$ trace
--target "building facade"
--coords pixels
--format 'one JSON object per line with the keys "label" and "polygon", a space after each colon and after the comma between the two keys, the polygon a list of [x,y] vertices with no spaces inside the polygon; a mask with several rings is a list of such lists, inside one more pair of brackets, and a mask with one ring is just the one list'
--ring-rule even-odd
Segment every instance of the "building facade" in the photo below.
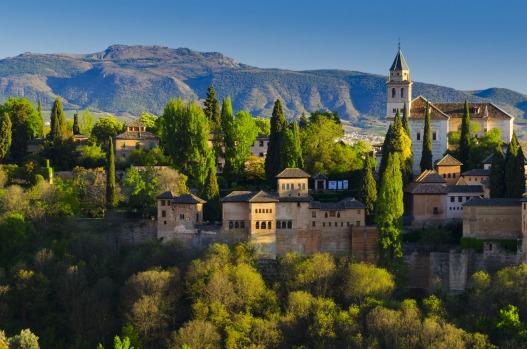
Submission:
{"label": "building facade", "polygon": [[125,132],[114,137],[114,146],[116,158],[123,158],[127,159],[134,150],[139,149],[151,150],[152,149],[159,146],[159,138],[146,130],[146,126],[137,120],[128,124]]}

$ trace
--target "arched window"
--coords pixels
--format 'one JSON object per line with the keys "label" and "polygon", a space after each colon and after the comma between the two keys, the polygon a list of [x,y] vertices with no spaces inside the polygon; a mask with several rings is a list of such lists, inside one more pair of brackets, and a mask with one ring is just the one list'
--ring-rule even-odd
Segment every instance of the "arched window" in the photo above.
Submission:
{"label": "arched window", "polygon": [[243,229],[245,228],[245,223],[246,222],[242,221],[240,223],[240,228]]}
{"label": "arched window", "polygon": [[282,183],[282,190],[285,190],[285,185],[286,184]]}
{"label": "arched window", "polygon": [[270,220],[268,223],[268,229],[272,229],[272,224]]}
{"label": "arched window", "polygon": [[259,229],[260,226],[259,221],[256,221],[256,225],[255,228],[258,229]]}
{"label": "arched window", "polygon": [[340,218],[340,212],[337,212],[337,218]]}
{"label": "arched window", "polygon": [[269,209],[264,210],[267,212],[265,213],[269,213]]}
{"label": "arched window", "polygon": [[234,226],[232,221],[229,221],[229,229],[233,229],[233,225]]}
{"label": "arched window", "polygon": [[288,221],[288,229],[292,229],[292,221]]}
{"label": "arched window", "polygon": [[329,217],[328,216],[328,212],[325,212],[325,218]]}
{"label": "arched window", "polygon": [[264,220],[261,224],[261,229],[266,229],[266,223]]}
{"label": "arched window", "polygon": [[395,98],[396,94],[396,89],[394,88],[392,88],[392,98]]}
{"label": "arched window", "polygon": [[286,185],[286,189],[289,190],[290,188],[290,186],[288,182]]}
{"label": "arched window", "polygon": [[281,229],[281,222],[279,221],[277,221],[277,229]]}
{"label": "arched window", "polygon": [[401,98],[404,98],[404,88],[401,88],[400,93],[401,94]]}
{"label": "arched window", "polygon": [[239,229],[239,223],[237,220],[234,225],[235,227],[235,229]]}
{"label": "arched window", "polygon": [[259,212],[257,211],[259,210],[255,209],[255,214]]}

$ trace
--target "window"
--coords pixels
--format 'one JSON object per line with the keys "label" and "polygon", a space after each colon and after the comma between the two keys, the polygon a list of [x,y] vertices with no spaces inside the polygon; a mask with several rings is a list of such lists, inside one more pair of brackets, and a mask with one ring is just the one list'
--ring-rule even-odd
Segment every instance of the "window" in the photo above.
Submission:
{"label": "window", "polygon": [[305,190],[305,183],[302,183],[302,190]]}
{"label": "window", "polygon": [[438,133],[434,132],[432,134],[432,139],[433,141],[437,140],[437,134]]}
{"label": "window", "polygon": [[299,202],[297,202],[297,207],[301,207],[301,203]]}
{"label": "window", "polygon": [[458,202],[462,202],[462,198],[460,195],[458,198]]}
{"label": "window", "polygon": [[335,211],[330,211],[329,214],[330,217],[335,217],[336,214]]}
{"label": "window", "polygon": [[451,174],[449,172],[448,174],[448,178],[451,178]]}
{"label": "window", "polygon": [[266,222],[264,221],[262,222],[261,223],[261,229],[266,229]]}
{"label": "window", "polygon": [[400,93],[400,97],[403,98],[404,98],[404,88],[401,88]]}
{"label": "window", "polygon": [[240,224],[240,228],[244,229],[245,227],[245,221],[241,221]]}
{"label": "window", "polygon": [[340,212],[337,212],[337,218],[340,218]]}
{"label": "window", "polygon": [[257,229],[261,228],[260,227],[259,221],[256,221],[256,225],[255,228]]}
{"label": "window", "polygon": [[266,212],[264,213],[269,213],[269,209],[265,209]]}
{"label": "window", "polygon": [[456,173],[454,173],[452,174],[453,178],[456,178]]}
{"label": "window", "polygon": [[453,197],[450,197],[450,202],[455,202],[455,197],[451,196]]}
{"label": "window", "polygon": [[312,221],[312,227],[315,227],[316,226],[316,222],[314,221]]}
{"label": "window", "polygon": [[179,216],[180,220],[184,220],[185,219],[185,215],[182,213],[181,212]]}
{"label": "window", "polygon": [[167,223],[167,221],[163,221],[165,222],[162,224],[166,225]]}
{"label": "window", "polygon": [[341,227],[343,227],[344,223],[342,221],[341,223]]}
{"label": "window", "polygon": [[443,174],[443,178],[446,178],[446,174]]}
{"label": "window", "polygon": [[[312,213],[312,218],[316,218],[316,211],[313,210]],[[524,210],[525,208],[525,203],[524,205]]]}
{"label": "window", "polygon": [[286,184],[282,183],[282,190],[285,190],[285,185]]}
{"label": "window", "polygon": [[234,225],[233,221],[229,221],[229,229],[233,229]]}
{"label": "window", "polygon": [[286,189],[289,190],[290,188],[290,186],[288,182],[286,185]]}
{"label": "window", "polygon": [[237,229],[239,228],[239,223],[240,222],[236,221],[234,223],[234,228]]}
{"label": "window", "polygon": [[165,200],[161,200],[161,206],[165,206]]}
{"label": "window", "polygon": [[162,217],[166,217],[166,211],[164,210],[162,210]]}
{"label": "window", "polygon": [[262,147],[264,146],[264,141],[259,141],[259,146]]}
{"label": "window", "polygon": [[261,153],[260,151],[259,156],[260,157],[264,157],[264,153]]}
{"label": "window", "polygon": [[356,221],[356,226],[359,227],[360,225],[360,221]]}
{"label": "window", "polygon": [[396,89],[394,88],[392,88],[392,98],[395,98],[396,94]]}
{"label": "window", "polygon": [[272,225],[271,221],[268,221],[268,229],[272,229]]}
{"label": "window", "polygon": [[325,222],[321,223],[323,224],[323,227],[325,227]]}
{"label": "window", "polygon": [[438,207],[434,207],[433,210],[433,214],[439,214],[439,212]]}
{"label": "window", "polygon": [[328,212],[325,212],[325,218],[328,218]]}
{"label": "window", "polygon": [[258,212],[257,208],[256,210],[255,208],[255,214],[259,213]]}
{"label": "window", "polygon": [[392,112],[395,114],[397,111],[398,110],[394,108],[393,110],[392,108]]}
{"label": "window", "polygon": [[287,225],[288,227],[288,229],[292,229],[292,221],[288,221]]}
{"label": "window", "polygon": [[301,188],[301,184],[299,182],[298,184],[298,190],[302,189]]}
{"label": "window", "polygon": [[350,222],[347,222],[347,226],[350,226]]}
{"label": "window", "polygon": [[417,141],[421,140],[421,136],[419,132],[416,134],[416,140],[419,140]]}
{"label": "window", "polygon": [[270,211],[271,214],[272,212],[272,208],[268,211]]}

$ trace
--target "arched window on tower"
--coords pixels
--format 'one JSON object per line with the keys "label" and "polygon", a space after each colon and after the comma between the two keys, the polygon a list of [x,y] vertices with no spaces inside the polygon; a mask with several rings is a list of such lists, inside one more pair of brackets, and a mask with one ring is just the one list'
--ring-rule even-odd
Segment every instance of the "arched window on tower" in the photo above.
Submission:
{"label": "arched window on tower", "polygon": [[395,98],[396,94],[396,89],[394,88],[392,88],[392,98]]}
{"label": "arched window on tower", "polygon": [[401,98],[404,98],[404,88],[401,88],[400,95],[401,93]]}

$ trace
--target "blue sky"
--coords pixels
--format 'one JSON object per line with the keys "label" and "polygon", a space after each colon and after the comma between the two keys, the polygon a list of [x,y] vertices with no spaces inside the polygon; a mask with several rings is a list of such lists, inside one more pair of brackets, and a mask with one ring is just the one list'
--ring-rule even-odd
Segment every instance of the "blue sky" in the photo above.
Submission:
{"label": "blue sky", "polygon": [[297,70],[312,69],[345,69],[386,75],[396,53],[399,37],[404,55],[411,70],[413,80],[468,90],[503,87],[527,94],[527,2],[520,0],[499,1],[477,0],[426,0],[360,1],[344,0],[304,1],[292,0],[201,0],[195,1],[157,0],[89,0],[85,1],[59,0],[17,0],[2,4],[0,44],[0,58],[15,56],[23,52],[46,53],[89,53],[98,52],[113,44],[163,45],[173,48],[184,47],[199,51],[217,51],[246,64],[264,68],[276,68]]}

